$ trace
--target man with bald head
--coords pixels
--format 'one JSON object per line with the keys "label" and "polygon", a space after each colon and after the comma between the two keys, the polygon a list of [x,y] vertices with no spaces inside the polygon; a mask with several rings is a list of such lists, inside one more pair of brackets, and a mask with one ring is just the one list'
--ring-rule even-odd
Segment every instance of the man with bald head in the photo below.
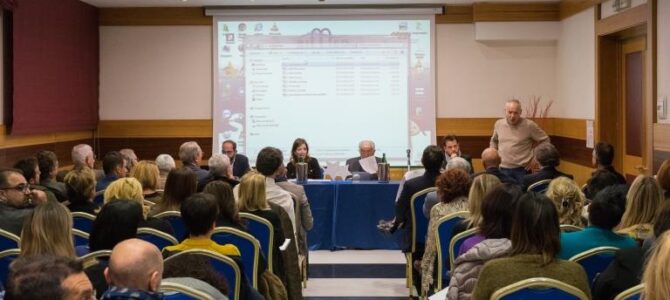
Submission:
{"label": "man with bald head", "polygon": [[104,273],[106,279],[110,287],[102,296],[100,300],[119,299],[163,299],[162,293],[158,292],[159,285],[162,279],[163,269],[163,259],[161,253],[154,245],[142,240],[136,239],[128,239],[121,242],[114,247],[109,260],[109,264]]}
{"label": "man with bald head", "polygon": [[486,148],[481,155],[482,163],[485,171],[476,175],[484,174],[488,174],[496,176],[502,183],[518,184],[518,182],[513,178],[501,172],[499,167],[501,162],[501,158],[498,154],[498,151],[494,148]]}
{"label": "man with bald head", "polygon": [[530,169],[532,168],[533,148],[542,143],[549,142],[549,137],[536,123],[531,120],[521,117],[522,110],[520,102],[514,98],[505,103],[505,118],[497,120],[494,126],[494,131],[490,141],[490,147],[497,150],[501,158],[500,171],[520,182],[522,177],[529,173]]}

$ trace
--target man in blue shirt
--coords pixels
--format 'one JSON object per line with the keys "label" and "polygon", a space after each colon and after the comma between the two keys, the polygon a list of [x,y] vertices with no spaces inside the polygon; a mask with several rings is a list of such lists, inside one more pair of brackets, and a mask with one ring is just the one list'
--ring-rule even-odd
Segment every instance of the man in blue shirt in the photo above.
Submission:
{"label": "man in blue shirt", "polygon": [[561,250],[558,255],[560,259],[566,260],[578,254],[591,249],[604,246],[615,247],[620,249],[636,247],[637,243],[632,238],[619,235],[613,232],[612,229],[619,224],[625,208],[620,205],[625,202],[627,190],[625,186],[619,185],[609,187],[599,192],[588,208],[589,216],[589,226],[581,231],[566,233],[561,233]]}
{"label": "man in blue shirt", "polygon": [[103,170],[106,176],[104,177],[96,183],[96,194],[95,203],[102,203],[104,190],[114,181],[119,178],[126,177],[127,173],[127,169],[125,164],[125,160],[123,156],[120,152],[116,151],[111,151],[106,153],[103,159]]}

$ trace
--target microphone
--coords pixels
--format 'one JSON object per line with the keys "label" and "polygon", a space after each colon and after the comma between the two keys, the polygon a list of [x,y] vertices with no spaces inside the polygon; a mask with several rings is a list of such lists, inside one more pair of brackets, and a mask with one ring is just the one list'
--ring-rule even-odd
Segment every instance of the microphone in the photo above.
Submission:
{"label": "microphone", "polygon": [[407,171],[409,172],[411,168],[411,149],[407,149],[406,151],[407,157]]}

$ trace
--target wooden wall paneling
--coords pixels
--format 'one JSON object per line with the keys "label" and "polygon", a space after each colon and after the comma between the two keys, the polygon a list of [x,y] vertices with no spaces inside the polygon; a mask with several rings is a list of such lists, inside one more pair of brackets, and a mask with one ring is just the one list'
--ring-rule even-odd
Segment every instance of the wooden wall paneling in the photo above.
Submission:
{"label": "wooden wall paneling", "polygon": [[564,19],[576,14],[582,11],[590,8],[604,1],[605,0],[562,0],[559,5],[560,19]]}
{"label": "wooden wall paneling", "polygon": [[592,153],[592,149],[586,147],[586,141],[567,137],[555,136],[550,136],[551,142],[557,149],[559,152],[561,157],[561,161],[569,161],[573,163],[578,164],[585,166],[591,166]]}
{"label": "wooden wall paneling", "polygon": [[552,122],[551,133],[547,133],[550,135],[572,138],[575,139],[586,140],[586,120],[584,119],[553,118],[552,117]]}
{"label": "wooden wall paneling", "polygon": [[576,183],[580,186],[586,183],[591,176],[591,174],[594,170],[593,168],[579,164],[574,163],[569,161],[561,161],[561,163],[557,169],[565,173],[573,175]]}
{"label": "wooden wall paneling", "polygon": [[71,155],[72,146],[83,143],[92,145],[93,139],[82,139],[80,140],[75,140],[38,144],[26,145],[0,149],[0,168],[4,168],[11,167],[14,163],[20,159],[33,156],[39,151],[43,150],[47,150],[55,152],[58,158],[60,167],[67,166],[72,164]]}
{"label": "wooden wall paneling", "polygon": [[444,14],[440,15],[436,15],[435,20],[437,24],[454,24],[473,23],[473,5],[446,5],[444,10]]}
{"label": "wooden wall paneling", "polygon": [[134,150],[140,160],[154,160],[160,154],[170,154],[175,160],[179,160],[178,152],[181,144],[188,141],[194,141],[199,144],[203,151],[203,160],[207,160],[212,154],[212,138],[203,138],[183,137],[181,138],[103,138],[99,139],[99,145],[100,153],[99,157],[110,151],[119,150],[125,148],[130,148]]}
{"label": "wooden wall paneling", "polygon": [[195,120],[99,120],[97,136],[101,138],[150,138],[165,137],[163,138],[178,137],[212,138],[212,125],[213,123],[211,119],[199,119]]}
{"label": "wooden wall paneling", "polygon": [[464,136],[484,136],[488,135],[490,137],[493,131],[493,126],[498,118],[438,118],[436,124],[437,137],[453,134],[459,137]]}
{"label": "wooden wall paneling", "polygon": [[27,135],[7,135],[7,130],[4,125],[0,125],[0,149],[10,148],[34,145],[55,143],[67,141],[90,139],[94,134],[90,131],[86,131],[66,132],[49,134]]}
{"label": "wooden wall paneling", "polygon": [[497,3],[479,2],[473,4],[473,22],[503,22],[526,21],[560,21],[559,6],[559,2],[524,3]]}
{"label": "wooden wall paneling", "polygon": [[99,24],[102,26],[151,26],[174,25],[207,25],[211,26],[213,21],[212,17],[204,15],[204,8],[198,7],[133,7],[131,8],[99,8]]}

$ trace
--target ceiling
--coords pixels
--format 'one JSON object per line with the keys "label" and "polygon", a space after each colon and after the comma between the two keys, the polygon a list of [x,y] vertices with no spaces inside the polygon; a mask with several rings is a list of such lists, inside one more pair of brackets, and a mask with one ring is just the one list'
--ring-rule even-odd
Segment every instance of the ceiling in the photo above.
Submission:
{"label": "ceiling", "polygon": [[413,1],[403,0],[309,0],[80,0],[97,7],[192,7],[215,6],[253,6],[276,5],[350,5],[373,4],[405,5],[408,4],[471,4],[475,2],[557,2],[557,0],[415,0]]}

